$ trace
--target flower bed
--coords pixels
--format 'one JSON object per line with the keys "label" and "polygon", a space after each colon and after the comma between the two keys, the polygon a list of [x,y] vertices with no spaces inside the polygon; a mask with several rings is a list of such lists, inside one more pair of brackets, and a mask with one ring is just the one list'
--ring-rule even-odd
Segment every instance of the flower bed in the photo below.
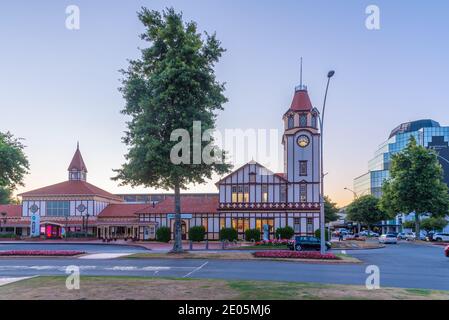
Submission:
{"label": "flower bed", "polygon": [[265,258],[281,258],[304,259],[309,259],[332,260],[338,260],[341,259],[332,253],[321,254],[320,252],[310,251],[311,252],[305,251],[307,252],[301,251],[262,251],[253,253],[254,257]]}
{"label": "flower bed", "polygon": [[287,239],[273,239],[271,240],[266,240],[268,241],[263,240],[255,243],[256,246],[284,246],[294,241]]}
{"label": "flower bed", "polygon": [[344,240],[353,241],[366,241],[366,237],[348,237],[344,238]]}
{"label": "flower bed", "polygon": [[0,256],[61,256],[65,257],[74,256],[82,254],[86,252],[78,251],[54,250],[11,250],[9,251],[0,251]]}

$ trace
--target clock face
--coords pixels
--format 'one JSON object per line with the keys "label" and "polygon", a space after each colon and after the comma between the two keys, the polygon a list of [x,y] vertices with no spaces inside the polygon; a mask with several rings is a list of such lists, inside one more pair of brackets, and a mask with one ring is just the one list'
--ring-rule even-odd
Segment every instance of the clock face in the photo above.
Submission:
{"label": "clock face", "polygon": [[305,135],[302,135],[298,137],[297,142],[298,146],[301,146],[299,147],[304,148],[308,146],[310,142],[310,141],[309,137]]}

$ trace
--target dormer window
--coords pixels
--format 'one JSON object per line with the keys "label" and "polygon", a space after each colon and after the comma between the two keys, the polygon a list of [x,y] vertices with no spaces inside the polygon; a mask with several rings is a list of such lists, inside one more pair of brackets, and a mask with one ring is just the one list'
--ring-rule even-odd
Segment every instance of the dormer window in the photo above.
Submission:
{"label": "dormer window", "polygon": [[307,125],[307,116],[305,114],[301,114],[303,115],[300,115],[300,124],[299,122],[300,127],[306,127]]}
{"label": "dormer window", "polygon": [[294,119],[293,115],[290,115],[288,118],[288,129],[290,129],[294,127]]}
{"label": "dormer window", "polygon": [[312,126],[313,128],[317,128],[317,117],[318,116],[314,115],[312,117]]}

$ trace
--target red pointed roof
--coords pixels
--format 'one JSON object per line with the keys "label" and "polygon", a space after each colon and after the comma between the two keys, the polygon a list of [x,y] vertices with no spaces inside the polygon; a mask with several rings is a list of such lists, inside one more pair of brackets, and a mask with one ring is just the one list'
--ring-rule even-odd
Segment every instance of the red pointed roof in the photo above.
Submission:
{"label": "red pointed roof", "polygon": [[87,172],[87,168],[83,160],[81,153],[79,149],[79,144],[75,153],[69,166],[68,171],[83,171]]}
{"label": "red pointed roof", "polygon": [[311,111],[312,109],[312,104],[309,97],[308,93],[306,89],[298,89],[300,90],[296,90],[293,99],[290,109],[290,110],[295,111]]}

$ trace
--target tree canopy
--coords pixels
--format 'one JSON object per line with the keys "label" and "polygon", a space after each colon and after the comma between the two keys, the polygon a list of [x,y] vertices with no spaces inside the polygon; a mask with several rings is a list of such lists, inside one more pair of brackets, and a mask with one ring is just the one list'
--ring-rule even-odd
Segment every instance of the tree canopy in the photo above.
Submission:
{"label": "tree canopy", "polygon": [[29,165],[27,158],[24,152],[24,146],[20,140],[16,138],[9,132],[4,133],[0,132],[0,188],[4,188],[10,191],[15,189],[18,186],[23,185],[23,178],[28,173]]}
{"label": "tree canopy", "polygon": [[393,216],[399,213],[409,214],[415,212],[416,228],[416,233],[420,235],[420,216],[424,214],[429,214],[433,217],[445,217],[449,212],[449,198],[448,187],[443,181],[443,170],[435,152],[417,144],[416,139],[412,136],[408,144],[404,150],[392,156],[390,172],[390,179],[383,184],[383,194],[380,203],[381,208]]}
{"label": "tree canopy", "polygon": [[379,199],[371,195],[364,195],[354,200],[347,208],[347,219],[360,223],[368,225],[369,230],[372,225],[381,221],[390,218],[387,214],[379,208]]}
{"label": "tree canopy", "polygon": [[[198,34],[196,22],[184,22],[181,14],[170,8],[161,13],[143,8],[137,15],[146,30],[140,37],[149,45],[141,50],[141,59],[130,60],[128,70],[122,70],[123,75],[121,91],[125,100],[125,107],[121,112],[130,118],[123,141],[129,148],[125,156],[126,162],[117,172],[117,176],[113,178],[124,184],[170,189],[175,190],[175,200],[176,226],[174,251],[180,251],[180,189],[186,189],[189,183],[202,183],[211,178],[213,173],[223,174],[230,170],[230,165],[225,163],[224,154],[214,143],[214,138],[209,133],[215,129],[216,112],[223,109],[223,105],[227,100],[224,94],[224,84],[217,81],[215,76],[214,67],[224,51],[216,35]],[[215,161],[203,161],[205,155]],[[194,123],[201,125],[195,129]],[[174,161],[174,157],[183,159]]]}
{"label": "tree canopy", "polygon": [[325,203],[324,201],[325,209],[325,221],[326,223],[335,221],[339,218],[338,217],[337,213],[339,210],[336,203],[332,202],[332,200],[327,196],[324,197]]}

